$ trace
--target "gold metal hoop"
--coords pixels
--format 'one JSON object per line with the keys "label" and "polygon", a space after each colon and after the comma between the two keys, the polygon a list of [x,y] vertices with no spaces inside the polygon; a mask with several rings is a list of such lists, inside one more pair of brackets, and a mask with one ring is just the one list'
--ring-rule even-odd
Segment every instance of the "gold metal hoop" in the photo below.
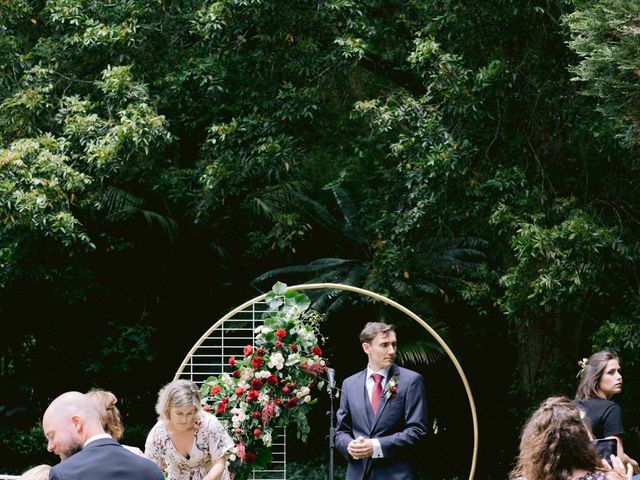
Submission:
{"label": "gold metal hoop", "polygon": [[[376,299],[394,307],[410,317],[417,322],[430,333],[445,351],[457,370],[466,391],[472,418],[474,439],[474,443],[469,480],[474,480],[477,461],[478,445],[479,439],[477,413],[473,396],[467,378],[459,362],[453,352],[436,331],[417,315],[402,305],[386,297],[368,290],[348,285],[332,283],[320,283],[316,284],[304,284],[287,287],[294,290],[333,289],[350,291]],[[196,343],[184,359],[174,378],[179,378],[192,355],[203,341],[226,320],[255,303],[262,301],[267,297],[265,293],[239,306],[217,321]]]}

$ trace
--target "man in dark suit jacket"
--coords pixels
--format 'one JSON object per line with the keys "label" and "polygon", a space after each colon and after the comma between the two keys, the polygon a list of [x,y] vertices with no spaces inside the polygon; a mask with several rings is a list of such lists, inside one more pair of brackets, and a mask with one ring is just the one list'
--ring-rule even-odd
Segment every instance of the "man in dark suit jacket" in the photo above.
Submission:
{"label": "man in dark suit jacket", "polygon": [[417,373],[394,364],[397,346],[396,336],[393,326],[377,322],[368,322],[360,335],[360,341],[369,361],[366,369],[349,377],[343,382],[335,439],[336,448],[348,459],[347,480],[414,480],[411,462],[419,452],[419,443],[427,434],[427,410],[423,377]]}
{"label": "man in dark suit jacket", "polygon": [[45,412],[42,422],[45,435],[48,441],[48,450],[60,456],[62,462],[51,469],[49,480],[163,480],[163,475],[158,466],[149,460],[130,452],[119,444],[109,435],[104,432],[97,407],[90,399],[80,392],[68,392],[61,395],[52,402]]}

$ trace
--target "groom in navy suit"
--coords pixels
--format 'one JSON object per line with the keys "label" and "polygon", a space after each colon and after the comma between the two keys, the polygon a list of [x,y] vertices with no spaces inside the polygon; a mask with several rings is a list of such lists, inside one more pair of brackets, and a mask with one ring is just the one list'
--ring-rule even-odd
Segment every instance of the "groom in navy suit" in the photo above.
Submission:
{"label": "groom in navy suit", "polygon": [[423,377],[417,373],[394,364],[397,346],[396,336],[393,325],[376,322],[368,322],[360,334],[360,339],[364,351],[368,357],[368,365],[366,369],[347,378],[343,383],[335,437],[336,448],[348,459],[346,480],[411,480],[415,478],[411,463],[419,451],[419,445],[427,433],[427,408]]}
{"label": "groom in navy suit", "polygon": [[156,464],[125,449],[104,431],[97,408],[90,399],[80,392],[67,392],[56,398],[45,411],[42,422],[44,432],[48,442],[48,450],[60,456],[62,462],[51,469],[49,480],[163,480],[164,476]]}

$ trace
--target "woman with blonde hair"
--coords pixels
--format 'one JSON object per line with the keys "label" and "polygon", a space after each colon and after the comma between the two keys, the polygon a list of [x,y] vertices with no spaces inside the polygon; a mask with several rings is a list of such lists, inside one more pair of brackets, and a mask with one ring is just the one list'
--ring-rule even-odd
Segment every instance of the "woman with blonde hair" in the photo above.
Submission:
{"label": "woman with blonde hair", "polygon": [[510,475],[510,479],[543,480],[631,480],[632,472],[630,465],[626,470],[621,460],[616,455],[611,455],[612,468],[605,460],[598,459],[588,431],[581,419],[579,410],[567,397],[551,397],[544,401],[527,422],[521,436],[520,451],[515,468]]}
{"label": "woman with blonde hair", "polygon": [[49,480],[50,471],[52,467],[49,465],[43,464],[32,468],[24,472],[19,478],[19,480]]}
{"label": "woman with blonde hair", "polygon": [[[86,396],[91,399],[98,409],[100,413],[100,417],[105,433],[109,434],[113,439],[119,442],[124,432],[124,427],[119,410],[116,406],[118,399],[112,392],[98,389],[94,389],[86,393]],[[122,445],[125,448],[137,454],[142,456],[143,452],[137,447]]]}
{"label": "woman with blonde hair", "polygon": [[168,480],[219,480],[226,477],[226,452],[233,447],[233,442],[227,432],[214,415],[204,412],[201,408],[201,402],[198,388],[193,382],[185,380],[176,380],[166,385],[159,391],[156,411],[159,417],[158,421],[149,433],[145,445],[145,456],[158,464],[160,468],[168,473]]}

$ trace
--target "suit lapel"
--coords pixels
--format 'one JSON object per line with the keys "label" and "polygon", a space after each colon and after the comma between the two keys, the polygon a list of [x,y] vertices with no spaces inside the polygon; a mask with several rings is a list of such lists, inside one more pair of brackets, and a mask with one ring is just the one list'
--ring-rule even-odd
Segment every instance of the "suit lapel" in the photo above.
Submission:
{"label": "suit lapel", "polygon": [[[372,433],[374,431],[379,420],[382,416],[385,408],[388,402],[387,395],[384,394],[384,388],[383,390],[383,394],[381,398],[380,403],[377,414],[375,416],[372,423],[371,429]],[[399,379],[399,370],[397,366],[393,364],[390,369],[387,377],[385,383],[385,388],[388,381],[395,376]]]}
{"label": "suit lapel", "polygon": [[373,421],[373,414],[370,403],[366,387],[366,374],[367,370],[366,369],[359,373],[359,376],[357,380],[357,384],[360,385],[360,392],[359,396],[360,398],[356,405],[362,405],[363,408],[358,409],[360,414],[361,414],[363,425],[366,425],[367,429],[370,429],[371,424]]}

